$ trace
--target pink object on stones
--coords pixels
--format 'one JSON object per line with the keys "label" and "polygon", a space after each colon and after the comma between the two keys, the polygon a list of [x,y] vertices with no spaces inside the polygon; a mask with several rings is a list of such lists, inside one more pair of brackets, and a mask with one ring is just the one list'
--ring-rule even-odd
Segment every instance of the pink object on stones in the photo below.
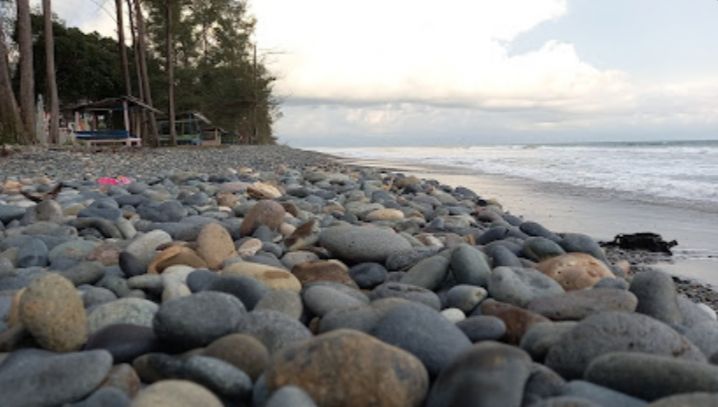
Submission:
{"label": "pink object on stones", "polygon": [[108,177],[104,177],[98,178],[97,183],[101,185],[127,185],[131,183],[132,181],[128,178],[124,176],[119,176],[116,178]]}

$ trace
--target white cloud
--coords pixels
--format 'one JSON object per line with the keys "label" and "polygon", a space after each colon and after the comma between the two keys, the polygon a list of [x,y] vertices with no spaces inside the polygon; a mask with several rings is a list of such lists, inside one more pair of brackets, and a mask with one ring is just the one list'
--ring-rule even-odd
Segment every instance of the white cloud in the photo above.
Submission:
{"label": "white cloud", "polygon": [[[448,0],[441,2],[422,0],[250,0],[251,10],[258,18],[256,38],[261,51],[281,51],[264,56],[280,79],[275,89],[285,98],[284,117],[278,123],[277,132],[284,140],[318,144],[339,135],[369,143],[414,139],[424,143],[439,143],[451,134],[458,141],[491,140],[498,136],[570,133],[578,135],[591,131],[633,129],[637,131],[676,126],[718,126],[718,78],[697,78],[691,83],[649,83],[620,70],[600,69],[584,61],[569,39],[550,41],[533,50],[517,54],[511,51],[511,41],[542,23],[566,17],[568,0]],[[56,13],[73,25],[114,37],[114,21],[97,3],[113,13],[113,0],[55,0]]]}

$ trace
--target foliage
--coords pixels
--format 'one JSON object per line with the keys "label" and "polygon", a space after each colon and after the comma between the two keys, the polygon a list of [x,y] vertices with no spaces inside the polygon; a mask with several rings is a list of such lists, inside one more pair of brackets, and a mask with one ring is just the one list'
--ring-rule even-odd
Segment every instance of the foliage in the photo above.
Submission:
{"label": "foliage", "polygon": [[[230,0],[180,0],[175,3],[173,21],[176,55],[175,62],[176,98],[178,111],[198,110],[204,113],[217,125],[241,135],[253,135],[255,123],[257,127],[257,143],[272,143],[276,141],[272,135],[272,123],[278,116],[278,103],[271,93],[274,80],[259,60],[255,67],[253,55],[253,45],[250,40],[256,21],[248,15],[246,1]],[[164,42],[166,26],[164,0],[151,0],[146,3],[149,11],[149,35],[154,57],[162,61],[166,59]],[[166,92],[158,92],[156,104],[163,107],[166,103]],[[166,89],[166,80],[159,87]]]}
{"label": "foliage", "polygon": [[[177,111],[200,111],[218,126],[246,138],[254,133],[255,122],[257,127],[257,143],[276,143],[272,133],[272,124],[279,117],[278,102],[273,95],[272,88],[275,79],[259,60],[255,67],[251,42],[255,21],[248,13],[245,0],[175,0],[175,11],[173,22],[176,54],[175,77]],[[117,39],[103,37],[96,32],[87,34],[56,19],[54,23],[55,54],[58,90],[62,109],[79,103],[123,95],[124,89]],[[165,0],[143,0],[148,16],[147,24],[149,45],[148,67],[155,107],[167,110],[167,79],[164,71],[165,49]],[[32,15],[34,70],[37,93],[45,94],[45,57],[42,13]],[[137,84],[136,71],[130,68],[132,84]],[[134,51],[128,46],[129,61],[134,61]],[[16,71],[13,80],[17,90],[18,79]]]}

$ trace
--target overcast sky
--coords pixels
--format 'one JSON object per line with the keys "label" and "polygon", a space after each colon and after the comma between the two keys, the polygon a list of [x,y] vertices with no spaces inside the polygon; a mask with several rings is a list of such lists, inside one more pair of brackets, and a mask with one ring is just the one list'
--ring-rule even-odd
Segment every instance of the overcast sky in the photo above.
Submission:
{"label": "overcast sky", "polygon": [[[281,141],[298,146],[419,145],[666,139],[718,139],[718,1],[710,0],[344,0],[250,0],[251,10],[258,20],[256,38],[267,62],[279,78],[275,91],[283,101],[283,116],[275,130]],[[56,12],[71,25],[113,36],[112,0],[54,0]]]}

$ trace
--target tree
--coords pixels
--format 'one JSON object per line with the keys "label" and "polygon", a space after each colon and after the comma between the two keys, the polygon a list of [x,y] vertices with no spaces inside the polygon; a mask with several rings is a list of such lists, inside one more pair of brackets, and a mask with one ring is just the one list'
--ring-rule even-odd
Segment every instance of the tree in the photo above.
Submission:
{"label": "tree", "polygon": [[123,5],[121,0],[115,0],[116,6],[116,14],[118,38],[118,47],[120,54],[121,71],[122,71],[125,88],[125,95],[132,96],[132,88],[130,78],[128,59],[127,50],[124,33]]}
{"label": "tree", "polygon": [[[178,111],[199,110],[216,124],[228,130],[247,136],[257,133],[257,143],[273,143],[272,123],[278,117],[277,102],[273,97],[271,88],[274,79],[259,60],[255,67],[253,59],[253,45],[250,40],[256,21],[248,14],[246,2],[235,0],[173,0],[175,11],[172,19],[175,50],[174,61],[175,92]],[[166,46],[167,19],[164,0],[147,0],[149,28],[148,34],[154,55],[166,63],[169,53]],[[158,98],[158,105],[166,106],[170,101]]]}
{"label": "tree", "polygon": [[19,107],[12,86],[6,41],[4,31],[4,27],[0,25],[0,142],[16,142],[24,139],[24,126],[21,116]]}
{"label": "tree", "polygon": [[[147,51],[144,18],[141,6],[141,0],[134,0],[136,28],[137,28],[138,50],[141,72],[144,100],[148,105],[153,106],[152,95],[150,84],[149,70],[147,64]],[[152,145],[159,146],[159,139],[156,119],[154,113],[150,111],[147,114],[150,133],[150,141]]]}
{"label": "tree", "polygon": [[20,106],[26,137],[24,141],[27,143],[34,143],[36,139],[35,136],[35,97],[33,69],[33,47],[29,0],[17,0],[17,30],[18,44],[20,55],[19,69],[20,77]]}
{"label": "tree", "polygon": [[174,67],[174,57],[173,24],[174,16],[172,6],[172,0],[166,0],[166,67],[168,83],[168,112],[170,137],[171,145],[176,146],[177,144],[177,136],[175,122]]}
{"label": "tree", "polygon": [[49,101],[50,109],[49,143],[59,143],[59,101],[55,68],[55,60],[52,13],[51,0],[43,0],[44,31],[45,43],[46,65],[47,87],[47,93]]}

